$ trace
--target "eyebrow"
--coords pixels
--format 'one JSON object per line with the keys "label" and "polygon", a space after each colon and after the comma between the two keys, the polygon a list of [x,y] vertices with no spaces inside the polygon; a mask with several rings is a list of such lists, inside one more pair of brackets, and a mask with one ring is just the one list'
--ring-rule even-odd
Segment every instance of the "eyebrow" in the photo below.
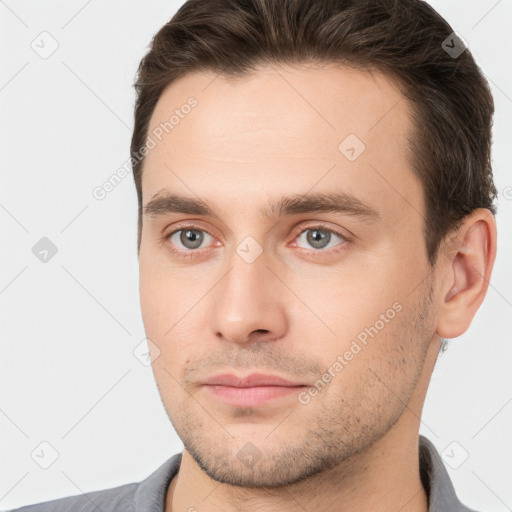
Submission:
{"label": "eyebrow", "polygon": [[[340,192],[296,194],[269,201],[260,212],[264,216],[271,219],[297,214],[326,212],[335,213],[341,213],[370,220],[377,220],[382,216],[372,207],[355,196],[339,191]],[[171,213],[180,213],[204,216],[220,219],[219,215],[204,201],[163,191],[155,195],[143,208],[144,214],[153,217],[159,217]]]}

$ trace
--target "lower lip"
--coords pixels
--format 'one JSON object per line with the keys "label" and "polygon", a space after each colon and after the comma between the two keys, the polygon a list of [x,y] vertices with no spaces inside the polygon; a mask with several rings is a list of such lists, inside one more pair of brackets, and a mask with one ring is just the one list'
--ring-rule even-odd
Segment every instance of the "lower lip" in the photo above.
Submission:
{"label": "lower lip", "polygon": [[205,387],[217,398],[228,404],[241,407],[251,407],[263,405],[275,399],[295,394],[301,389],[307,386],[266,386],[244,387],[237,387],[221,385],[206,385]]}

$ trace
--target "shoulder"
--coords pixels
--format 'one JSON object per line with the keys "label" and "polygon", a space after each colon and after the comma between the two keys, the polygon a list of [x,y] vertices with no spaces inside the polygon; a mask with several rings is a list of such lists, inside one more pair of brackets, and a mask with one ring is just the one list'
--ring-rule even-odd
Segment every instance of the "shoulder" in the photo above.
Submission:
{"label": "shoulder", "polygon": [[136,512],[163,512],[163,505],[168,486],[173,477],[177,474],[181,461],[181,453],[177,453],[168,459],[143,481],[136,483],[131,483],[112,488],[85,493],[36,504],[24,506],[20,508],[5,512]]}
{"label": "shoulder", "polygon": [[121,486],[58,499],[22,507],[10,512],[98,512],[100,509],[102,512],[133,511],[134,495],[139,483],[132,483]]}

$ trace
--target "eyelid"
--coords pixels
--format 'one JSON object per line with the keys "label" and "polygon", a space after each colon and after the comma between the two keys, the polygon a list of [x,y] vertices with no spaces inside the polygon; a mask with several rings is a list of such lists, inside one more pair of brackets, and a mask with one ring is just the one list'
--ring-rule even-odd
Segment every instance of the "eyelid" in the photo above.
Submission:
{"label": "eyelid", "polygon": [[217,238],[210,231],[200,226],[193,223],[193,221],[183,221],[183,223],[179,223],[173,227],[172,231],[171,231],[163,236],[164,239],[168,239],[174,234],[180,231],[184,231],[189,229],[201,231],[206,233],[213,238]]}
{"label": "eyelid", "polygon": [[355,237],[346,229],[330,227],[329,224],[322,221],[310,221],[310,223],[305,225],[302,223],[293,231],[293,235],[294,239],[296,238],[305,231],[311,230],[318,229],[337,235],[347,241],[351,241]]}

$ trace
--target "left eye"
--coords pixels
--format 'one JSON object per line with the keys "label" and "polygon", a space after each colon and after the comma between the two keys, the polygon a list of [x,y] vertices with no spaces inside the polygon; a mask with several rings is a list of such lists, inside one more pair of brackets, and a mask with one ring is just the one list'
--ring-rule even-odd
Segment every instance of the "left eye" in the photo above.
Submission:
{"label": "left eye", "polygon": [[[305,237],[307,243],[311,246],[316,249],[323,249],[332,247],[334,245],[329,245],[336,237],[341,240],[341,242],[345,241],[345,238],[337,232],[324,228],[320,227],[312,227],[314,228],[309,228],[301,232],[297,239],[298,240]],[[309,247],[301,247],[306,249]]]}

